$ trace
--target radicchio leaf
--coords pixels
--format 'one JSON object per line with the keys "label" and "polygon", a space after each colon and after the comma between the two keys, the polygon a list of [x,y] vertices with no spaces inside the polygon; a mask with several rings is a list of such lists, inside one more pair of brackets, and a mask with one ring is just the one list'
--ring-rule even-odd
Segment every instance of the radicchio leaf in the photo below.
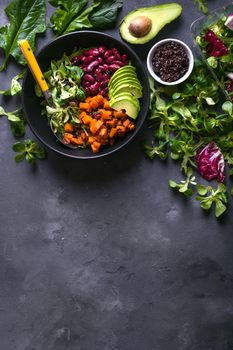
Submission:
{"label": "radicchio leaf", "polygon": [[228,50],[225,46],[224,44],[211,29],[208,29],[204,36],[204,40],[208,42],[210,42],[209,43],[206,48],[206,50],[209,56],[220,57],[228,54]]}
{"label": "radicchio leaf", "polygon": [[215,178],[216,178],[218,182],[224,182],[225,177],[224,173],[224,169],[225,165],[224,162],[224,158],[220,150],[214,142],[212,142],[208,144],[203,148],[198,150],[195,159],[198,169],[199,173],[201,174],[203,178],[209,181]]}

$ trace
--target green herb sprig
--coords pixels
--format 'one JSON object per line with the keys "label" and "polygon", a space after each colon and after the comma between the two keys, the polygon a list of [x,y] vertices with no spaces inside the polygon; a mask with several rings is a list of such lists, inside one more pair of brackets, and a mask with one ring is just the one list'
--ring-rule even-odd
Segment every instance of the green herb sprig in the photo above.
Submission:
{"label": "green herb sprig", "polygon": [[35,163],[36,159],[44,159],[46,155],[45,156],[45,151],[43,147],[39,146],[36,142],[30,139],[27,139],[22,142],[18,142],[14,143],[12,147],[13,151],[18,153],[15,157],[15,161],[18,163],[24,160],[25,159],[28,163],[32,164]]}

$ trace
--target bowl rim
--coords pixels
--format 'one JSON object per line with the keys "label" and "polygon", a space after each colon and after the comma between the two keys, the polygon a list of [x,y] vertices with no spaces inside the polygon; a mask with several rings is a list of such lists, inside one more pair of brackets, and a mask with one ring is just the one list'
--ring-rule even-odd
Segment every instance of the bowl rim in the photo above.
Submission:
{"label": "bowl rim", "polygon": [[[149,51],[147,57],[147,68],[151,76],[159,83],[163,85],[169,85],[167,86],[177,85],[181,83],[187,79],[189,77],[192,72],[194,65],[194,57],[192,51],[188,45],[184,42],[178,39],[172,38],[167,38],[162,40],[161,40],[154,44]],[[174,41],[180,43],[185,49],[188,55],[189,61],[189,66],[187,72],[179,79],[175,81],[171,82],[167,82],[162,80],[154,71],[152,67],[152,57],[156,48],[160,46],[162,44],[170,41]]]}
{"label": "bowl rim", "polygon": [[[150,88],[147,70],[143,64],[142,61],[134,50],[128,45],[123,41],[109,34],[103,32],[90,30],[83,30],[81,31],[75,31],[70,33],[64,34],[56,38],[52,39],[41,48],[35,55],[36,59],[39,59],[42,54],[52,45],[56,42],[67,37],[79,35],[99,35],[119,43],[125,47],[130,53],[140,63],[140,68],[145,79],[144,85],[146,92],[145,92],[143,104],[146,105],[146,109],[144,113],[140,119],[134,131],[130,134],[128,138],[126,139],[119,140],[119,144],[116,148],[112,148],[110,144],[107,152],[101,153],[93,153],[92,154],[90,150],[90,155],[81,156],[77,154],[73,153],[68,153],[62,150],[63,149],[58,149],[54,146],[50,144],[44,139],[40,135],[34,128],[26,111],[25,94],[24,95],[26,81],[31,73],[28,67],[24,76],[22,84],[22,94],[21,98],[22,104],[22,108],[26,118],[28,124],[31,130],[36,137],[44,145],[56,153],[64,156],[69,158],[78,159],[93,159],[105,157],[121,149],[129,143],[137,135],[141,128],[147,116],[149,108],[149,102],[150,100],[149,95]],[[59,142],[57,139],[55,142]]]}

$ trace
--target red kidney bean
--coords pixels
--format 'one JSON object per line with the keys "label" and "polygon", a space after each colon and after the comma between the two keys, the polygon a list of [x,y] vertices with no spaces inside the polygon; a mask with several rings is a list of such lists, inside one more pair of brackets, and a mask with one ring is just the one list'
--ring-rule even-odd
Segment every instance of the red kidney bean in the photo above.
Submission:
{"label": "red kidney bean", "polygon": [[100,73],[95,73],[96,79],[98,81],[102,81],[103,79],[103,75],[100,71]]}
{"label": "red kidney bean", "polygon": [[99,94],[102,94],[100,95],[105,96],[108,92],[108,87],[106,87],[102,89],[99,89]]}
{"label": "red kidney bean", "polygon": [[106,50],[104,54],[104,58],[106,58],[112,55],[112,50],[108,49],[109,50]]}
{"label": "red kidney bean", "polygon": [[93,72],[93,74],[97,74],[101,73],[101,69],[99,64],[98,68],[96,68]]}
{"label": "red kidney bean", "polygon": [[[104,69],[103,65],[100,65],[98,66],[99,72]],[[97,69],[96,69],[94,73],[95,73]]]}
{"label": "red kidney bean", "polygon": [[104,87],[108,86],[109,80],[108,78],[108,80],[104,80],[101,82],[100,83],[100,88],[106,88]]}
{"label": "red kidney bean", "polygon": [[100,86],[98,82],[96,82],[89,87],[91,93],[95,95],[96,94],[98,93],[98,90]]}
{"label": "red kidney bean", "polygon": [[93,48],[95,49],[91,49],[88,51],[91,56],[98,57],[99,55],[99,49],[97,48]]}
{"label": "red kidney bean", "polygon": [[87,73],[88,72],[94,71],[92,70],[97,67],[99,64],[97,60],[95,60],[90,63],[89,64],[86,69],[87,69]]}
{"label": "red kidney bean", "polygon": [[99,48],[99,52],[100,54],[104,54],[106,50],[107,50],[105,46],[100,46]]}
{"label": "red kidney bean", "polygon": [[113,63],[111,64],[116,64],[120,66],[124,66],[126,63],[121,61],[115,60],[111,62]]}
{"label": "red kidney bean", "polygon": [[100,57],[98,57],[97,60],[100,65],[103,61],[104,60]]}
{"label": "red kidney bean", "polygon": [[110,80],[110,76],[106,73],[105,72],[102,76],[102,80],[108,80],[106,79]]}
{"label": "red kidney bean", "polygon": [[114,72],[122,66],[116,64],[112,64],[110,65],[109,66],[109,70],[112,72]]}
{"label": "red kidney bean", "polygon": [[115,60],[115,56],[111,55],[113,56],[110,56],[106,58],[106,62],[107,64],[111,64],[113,60],[114,61]]}
{"label": "red kidney bean", "polygon": [[91,85],[92,84],[88,81],[83,81],[82,85],[86,88],[90,87]]}
{"label": "red kidney bean", "polygon": [[109,66],[108,64],[103,64],[103,70],[108,70]]}
{"label": "red kidney bean", "polygon": [[83,56],[82,60],[84,64],[85,63],[86,65],[86,63],[90,63],[94,60],[94,56]]}
{"label": "red kidney bean", "polygon": [[93,76],[89,74],[85,74],[83,77],[84,80],[89,82],[93,84],[95,81],[94,77]]}

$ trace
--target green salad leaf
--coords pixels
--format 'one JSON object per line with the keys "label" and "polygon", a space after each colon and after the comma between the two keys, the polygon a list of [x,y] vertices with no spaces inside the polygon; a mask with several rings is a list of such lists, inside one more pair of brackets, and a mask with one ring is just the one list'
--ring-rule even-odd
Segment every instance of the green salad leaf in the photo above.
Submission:
{"label": "green salad leaf", "polygon": [[45,32],[46,28],[45,18],[46,14],[45,0],[14,0],[6,7],[5,12],[9,19],[9,24],[6,25],[0,28],[0,46],[4,51],[5,55],[3,63],[0,70],[4,70],[6,67],[10,56],[12,56],[21,64],[25,66],[26,62],[18,46],[18,41],[22,39],[27,39],[34,50],[35,46],[35,39],[37,34]]}
{"label": "green salad leaf", "polygon": [[6,116],[10,124],[11,130],[13,135],[17,137],[20,137],[24,135],[25,133],[25,120],[24,116],[22,112],[22,109],[18,109],[14,111],[10,112],[6,112],[2,106],[0,106],[0,116]]}
{"label": "green salad leaf", "polygon": [[11,84],[9,89],[5,90],[0,90],[0,94],[7,96],[12,96],[20,94],[22,90],[22,87],[18,80],[22,79],[23,75],[24,75],[24,71],[20,73],[19,74],[12,78]]}

